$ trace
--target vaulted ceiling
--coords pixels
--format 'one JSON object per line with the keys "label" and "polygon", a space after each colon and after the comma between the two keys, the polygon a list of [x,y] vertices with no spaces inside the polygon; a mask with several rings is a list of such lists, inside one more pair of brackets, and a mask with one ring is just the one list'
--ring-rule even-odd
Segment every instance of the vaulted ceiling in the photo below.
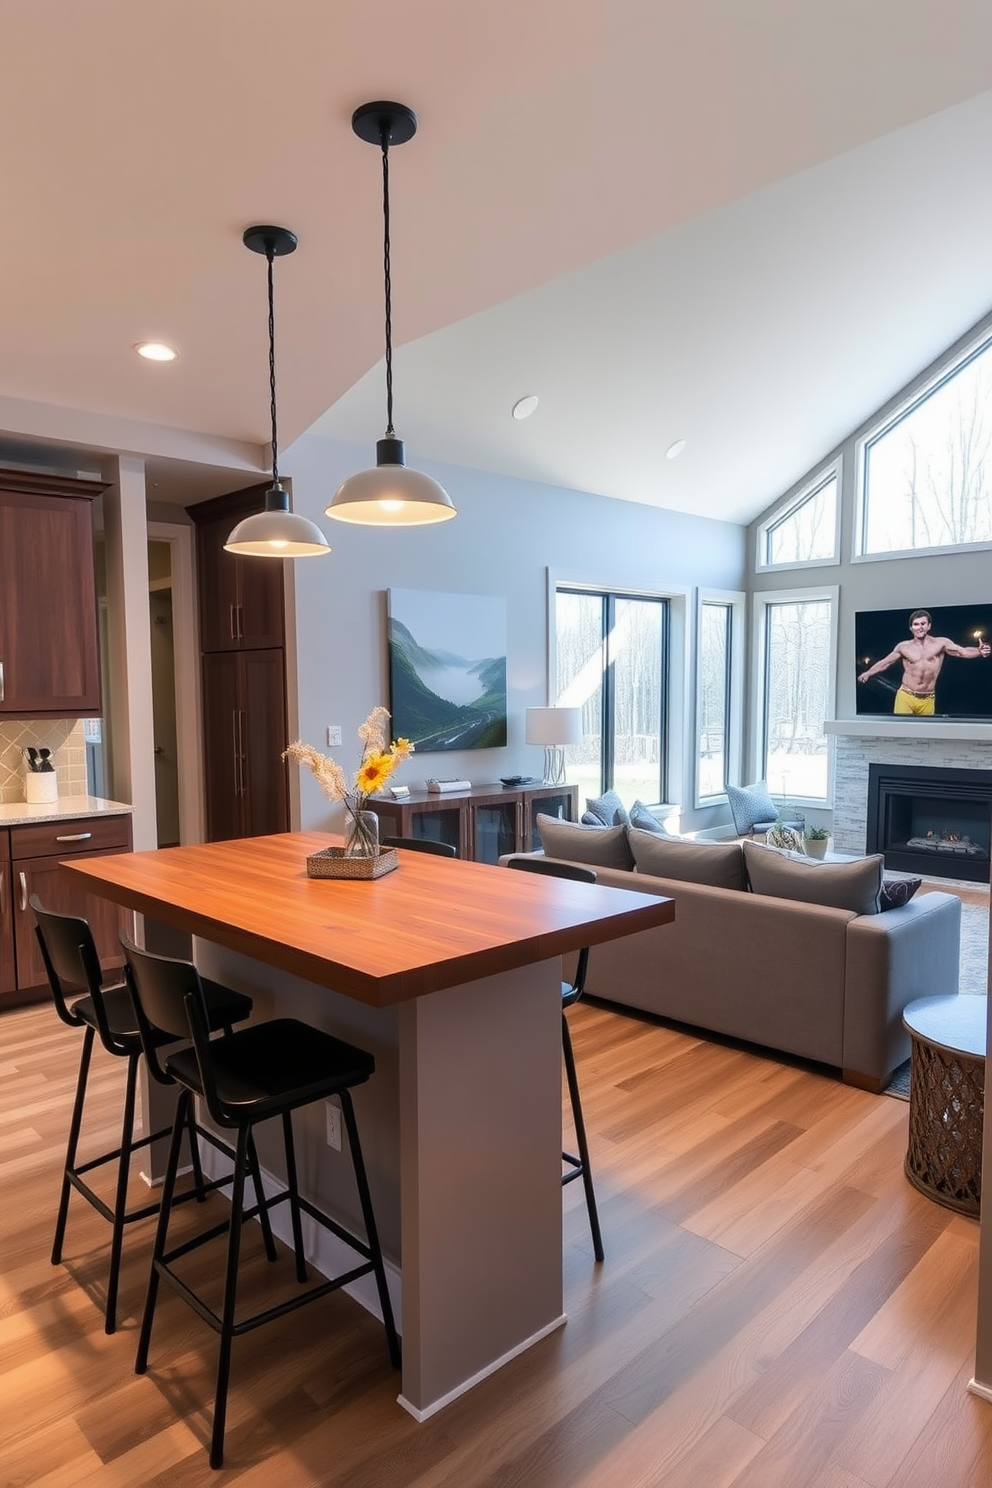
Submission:
{"label": "vaulted ceiling", "polygon": [[[396,424],[412,460],[442,460],[745,522],[992,306],[992,9],[985,0],[680,0],[415,0],[236,0],[50,0],[4,6],[5,83],[0,93],[0,187],[4,202],[0,422],[6,452],[39,440],[150,456],[163,496],[191,500],[262,466],[268,430],[264,264],[241,246],[243,227],[268,220],[294,229],[301,246],[276,269],[280,434],[284,449],[309,427],[371,447],[383,428],[380,169],[377,154],[351,134],[352,109],[371,98],[399,98],[419,113],[417,138],[391,153]],[[181,352],[168,367],[140,362],[131,347],[154,336]],[[540,403],[526,423],[510,418],[511,403],[529,393]],[[663,452],[681,438],[686,451],[669,462]]]}

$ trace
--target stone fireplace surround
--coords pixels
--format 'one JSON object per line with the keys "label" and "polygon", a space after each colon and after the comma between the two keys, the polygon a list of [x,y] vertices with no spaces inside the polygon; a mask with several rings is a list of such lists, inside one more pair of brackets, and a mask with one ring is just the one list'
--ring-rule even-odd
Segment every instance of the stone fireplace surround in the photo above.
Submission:
{"label": "stone fireplace surround", "polygon": [[905,723],[882,719],[828,721],[825,731],[836,736],[834,779],[833,846],[839,851],[862,854],[866,849],[869,765],[873,763],[940,768],[989,770],[992,766],[992,724],[947,724],[908,719]]}

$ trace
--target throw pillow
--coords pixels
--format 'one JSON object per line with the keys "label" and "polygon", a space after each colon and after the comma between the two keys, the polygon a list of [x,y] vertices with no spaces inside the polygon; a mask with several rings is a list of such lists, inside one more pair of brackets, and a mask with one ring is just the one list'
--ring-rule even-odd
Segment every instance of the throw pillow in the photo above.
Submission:
{"label": "throw pillow", "polygon": [[625,870],[631,870],[632,860],[627,842],[627,828],[623,826],[609,827],[581,825],[538,813],[536,823],[544,852],[549,856],[597,866]]}
{"label": "throw pillow", "polygon": [[910,901],[922,884],[922,879],[917,877],[911,878],[883,878],[880,899],[880,911],[901,907]]}
{"label": "throw pillow", "polygon": [[802,832],[785,825],[771,827],[766,834],[765,841],[766,845],[787,850],[806,857],[804,840]]}
{"label": "throw pillow", "polygon": [[601,824],[607,826],[629,826],[629,815],[622,801],[615,791],[610,790],[600,797],[594,799],[586,798],[586,812],[596,817]]}
{"label": "throw pillow", "polygon": [[627,837],[638,872],[685,882],[742,891],[745,887],[741,847],[740,843],[695,842],[632,828]]}
{"label": "throw pillow", "polygon": [[602,826],[604,825],[599,818],[590,812],[586,811],[581,815],[580,820],[581,824],[589,826]]}
{"label": "throw pillow", "polygon": [[752,893],[839,908],[863,915],[878,913],[884,865],[883,855],[879,854],[843,863],[826,863],[798,856],[788,856],[777,849],[745,840],[743,847],[746,870]]}
{"label": "throw pillow", "polygon": [[779,811],[771,799],[766,782],[760,782],[755,784],[741,787],[728,784],[726,790],[736,831],[743,835],[753,830],[756,826],[775,822]]}
{"label": "throw pillow", "polygon": [[640,800],[635,801],[629,812],[629,821],[631,826],[660,835],[673,836]]}

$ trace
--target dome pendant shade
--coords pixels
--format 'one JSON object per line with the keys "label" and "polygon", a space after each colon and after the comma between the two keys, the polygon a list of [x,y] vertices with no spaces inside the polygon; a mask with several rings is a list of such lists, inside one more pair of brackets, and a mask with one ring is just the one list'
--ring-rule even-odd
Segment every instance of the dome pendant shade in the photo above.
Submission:
{"label": "dome pendant shade", "polygon": [[243,234],[244,246],[267,259],[270,412],[271,426],[272,484],[266,492],[263,512],[250,515],[235,526],[224,546],[225,550],[242,555],[282,559],[322,555],[332,551],[320,529],[308,519],[292,512],[289,494],[279,481],[274,325],[273,264],[275,258],[293,253],[297,246],[297,236],[289,230],[278,226],[260,225],[247,228]]}
{"label": "dome pendant shade", "polygon": [[430,477],[405,465],[403,440],[387,437],[376,442],[377,463],[375,467],[348,477],[339,487],[326,510],[327,515],[348,522],[366,525],[423,525],[447,520],[458,515],[451,500],[441,485]]}
{"label": "dome pendant shade", "polygon": [[389,180],[388,163],[389,146],[406,143],[416,135],[417,117],[407,105],[379,100],[359,107],[352,116],[352,128],[357,137],[380,148],[382,159],[383,203],[383,268],[385,317],[386,435],[376,443],[376,466],[349,477],[339,486],[326,510],[327,516],[354,524],[394,526],[423,525],[448,520],[458,514],[445,489],[429,476],[406,467],[404,443],[395,436],[393,421],[391,280]]}
{"label": "dome pendant shade", "polygon": [[290,511],[288,493],[280,483],[266,491],[264,511],[248,516],[236,525],[224,545],[226,551],[251,556],[289,558],[321,555],[330,551],[324,535],[314,522]]}

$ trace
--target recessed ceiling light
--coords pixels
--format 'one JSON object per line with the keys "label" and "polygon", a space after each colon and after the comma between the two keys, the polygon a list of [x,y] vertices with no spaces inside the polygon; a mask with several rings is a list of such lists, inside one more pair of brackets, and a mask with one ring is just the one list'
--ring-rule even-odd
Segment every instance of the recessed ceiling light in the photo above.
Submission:
{"label": "recessed ceiling light", "polygon": [[669,446],[665,452],[667,460],[674,460],[686,449],[686,439],[678,439]]}
{"label": "recessed ceiling light", "polygon": [[177,351],[164,343],[151,341],[136,343],[133,349],[142,357],[150,361],[163,362],[169,362],[177,359],[178,355]]}
{"label": "recessed ceiling light", "polygon": [[512,406],[512,415],[514,419],[519,421],[530,417],[537,408],[539,400],[538,396],[532,394],[521,398]]}

